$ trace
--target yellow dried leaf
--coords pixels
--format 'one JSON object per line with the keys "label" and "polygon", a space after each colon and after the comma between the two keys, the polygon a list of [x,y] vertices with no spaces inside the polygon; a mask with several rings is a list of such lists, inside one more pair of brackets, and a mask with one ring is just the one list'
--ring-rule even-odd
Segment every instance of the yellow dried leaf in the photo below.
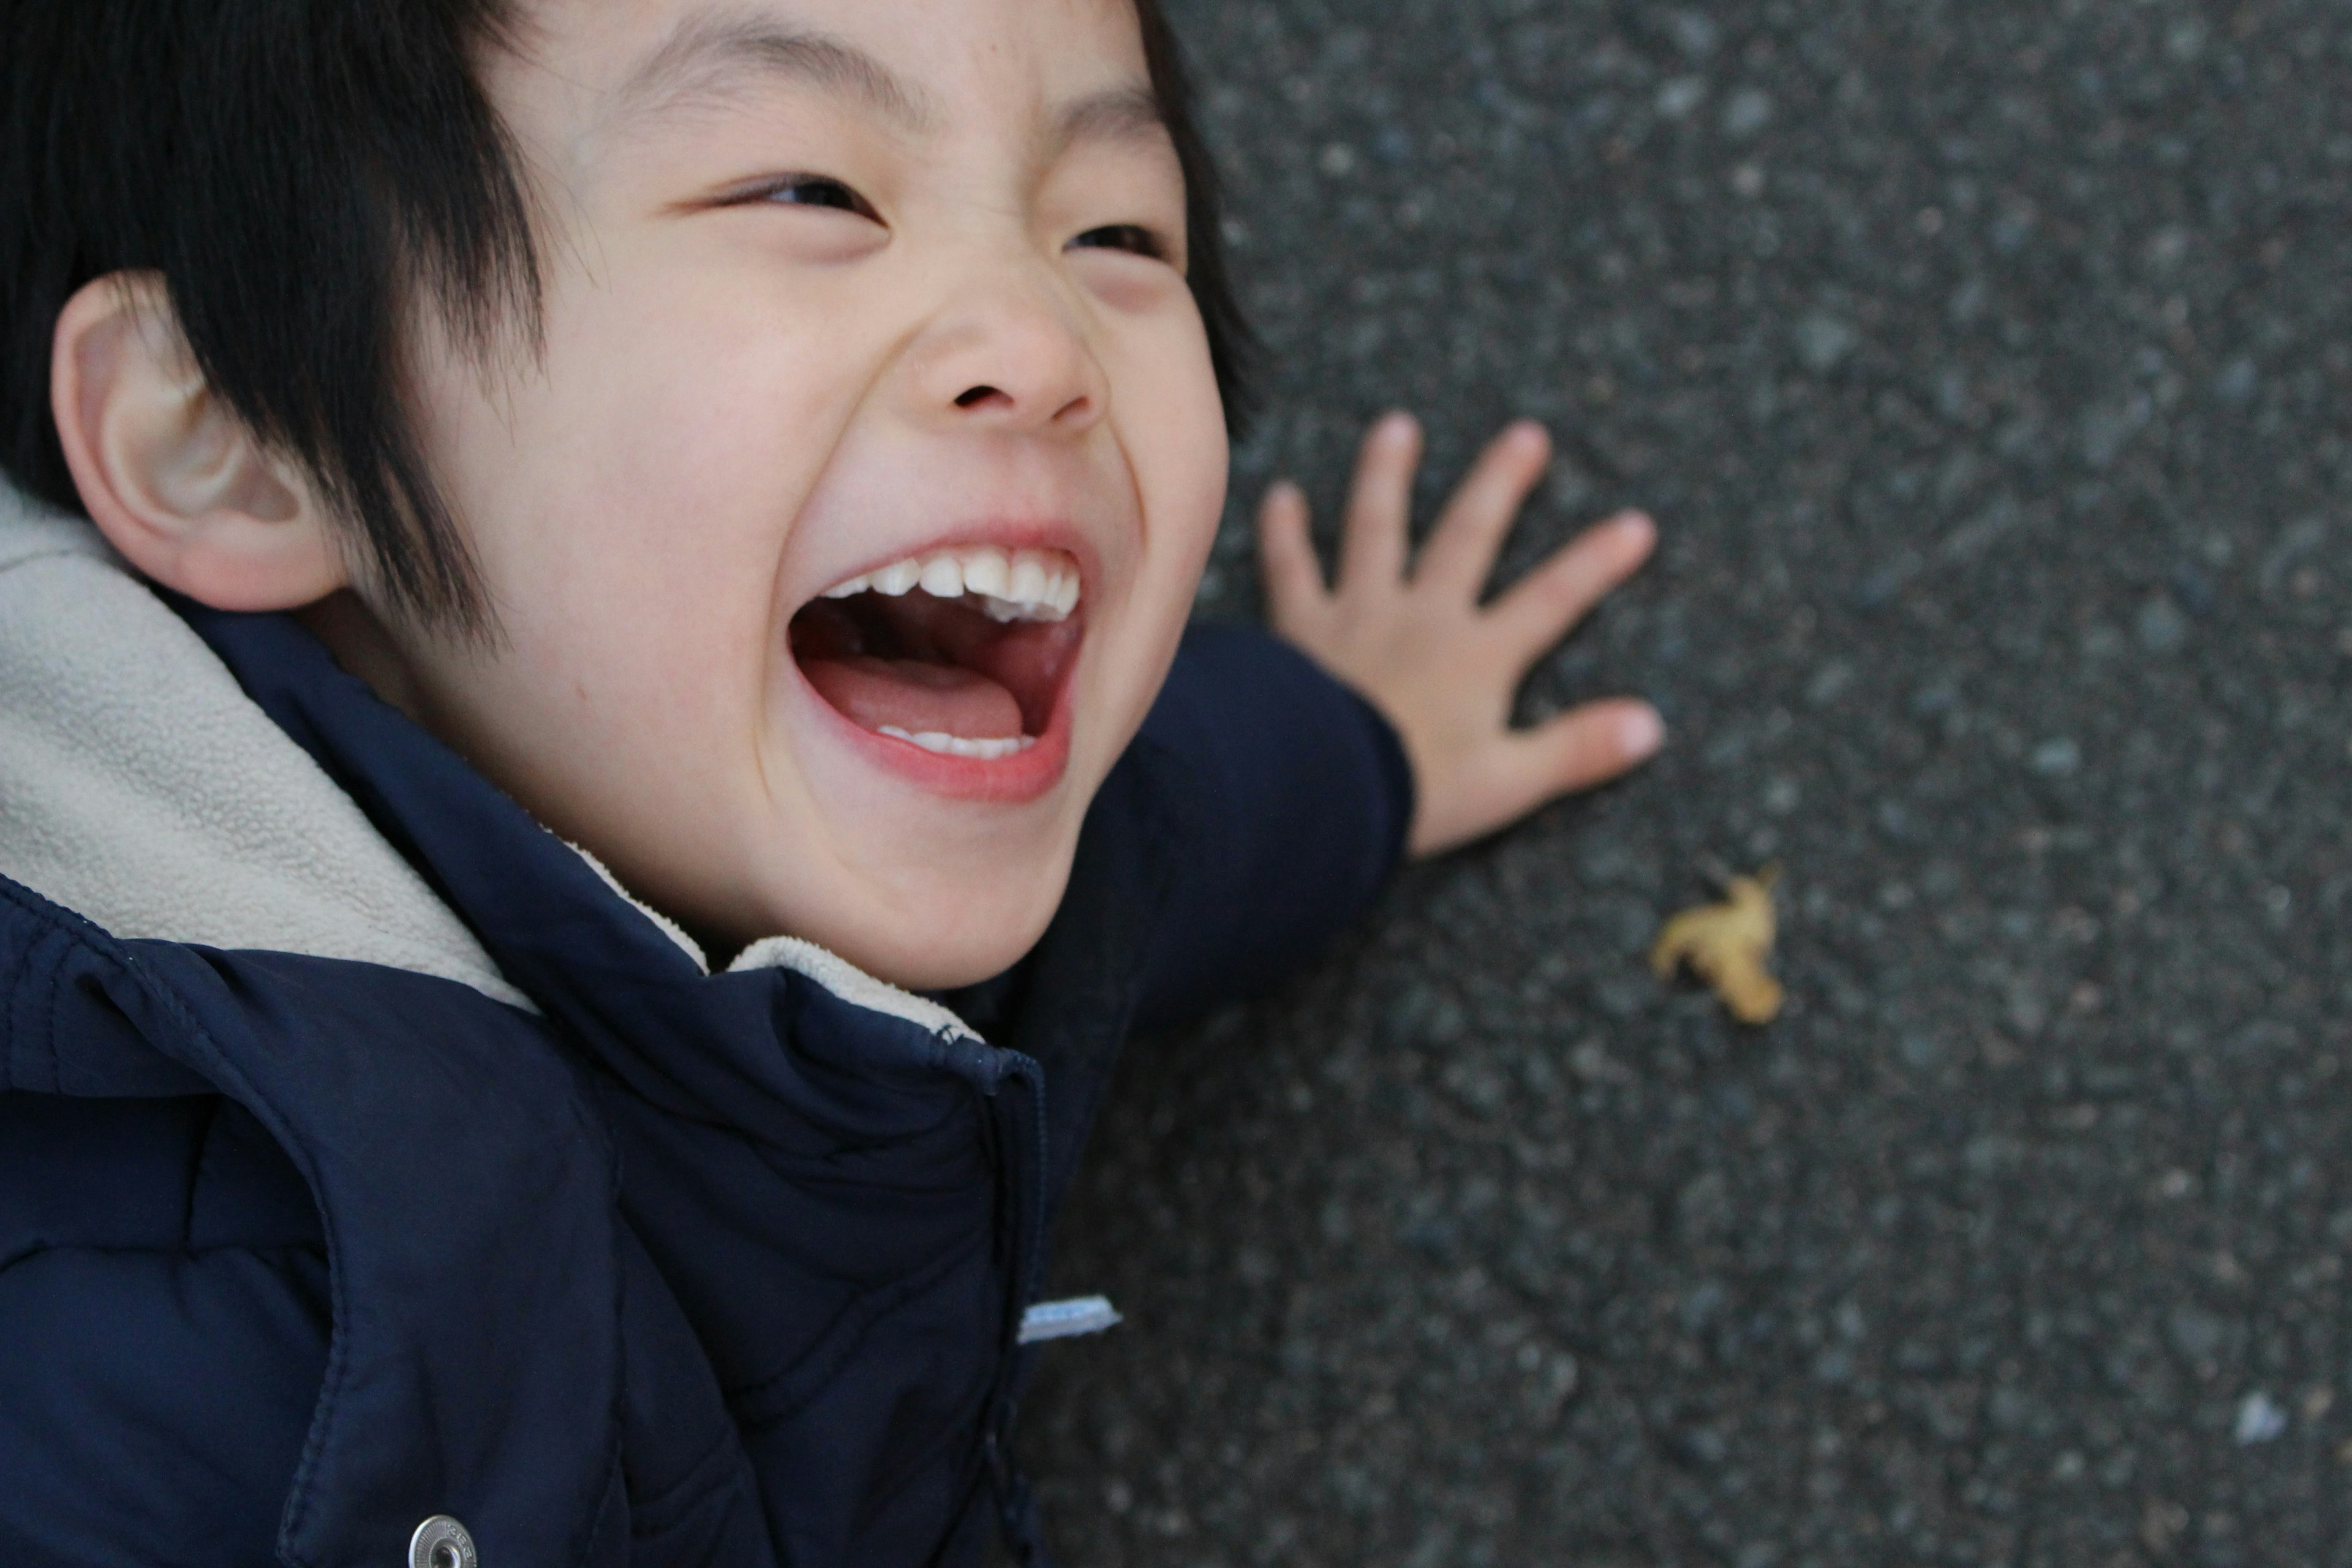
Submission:
{"label": "yellow dried leaf", "polygon": [[1779,876],[1778,867],[1767,867],[1754,877],[1730,877],[1724,901],[1693,908],[1675,915],[1664,925],[1651,952],[1651,966],[1660,980],[1670,980],[1685,963],[1710,988],[1739,1022],[1761,1026],[1777,1016],[1783,1000],[1782,987],[1765,966],[1776,939],[1776,921],[1770,889]]}

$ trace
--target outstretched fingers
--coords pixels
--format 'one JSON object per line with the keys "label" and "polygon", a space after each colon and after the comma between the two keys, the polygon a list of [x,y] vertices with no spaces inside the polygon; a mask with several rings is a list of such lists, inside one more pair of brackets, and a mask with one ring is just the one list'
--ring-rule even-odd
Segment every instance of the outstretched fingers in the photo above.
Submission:
{"label": "outstretched fingers", "polygon": [[1551,458],[1550,437],[1531,420],[1512,425],[1493,440],[1451,499],[1408,578],[1411,497],[1424,443],[1412,417],[1392,413],[1367,432],[1351,486],[1336,568],[1327,578],[1310,533],[1308,502],[1295,483],[1272,485],[1258,507],[1259,554],[1270,616],[1278,630],[1380,708],[1396,728],[1413,767],[1417,798],[1410,844],[1414,854],[1435,854],[1487,836],[1555,798],[1614,779],[1654,754],[1664,738],[1657,710],[1633,698],[1590,703],[1525,731],[1509,728],[1512,695],[1527,668],[1653,552],[1656,531],[1647,517],[1630,511],[1587,531],[1486,605],[1484,586],[1525,500]]}
{"label": "outstretched fingers", "polygon": [[1496,601],[1488,613],[1489,621],[1517,656],[1529,662],[1554,645],[1603,598],[1630,578],[1652,554],[1657,540],[1655,524],[1643,513],[1628,510],[1588,530],[1538,566]]}
{"label": "outstretched fingers", "polygon": [[1529,419],[1513,423],[1490,442],[1447,505],[1421,554],[1414,574],[1416,585],[1429,585],[1475,602],[1480,595],[1525,500],[1549,464],[1552,441],[1542,426]]}
{"label": "outstretched fingers", "polygon": [[1363,442],[1347,510],[1339,554],[1339,586],[1342,595],[1365,588],[1382,589],[1395,585],[1402,577],[1406,553],[1412,483],[1423,451],[1420,424],[1406,413],[1391,413],[1373,424]]}
{"label": "outstretched fingers", "polygon": [[1286,479],[1272,485],[1262,501],[1258,520],[1261,571],[1270,610],[1277,630],[1291,631],[1328,596],[1321,566],[1311,539],[1307,500],[1299,487]]}

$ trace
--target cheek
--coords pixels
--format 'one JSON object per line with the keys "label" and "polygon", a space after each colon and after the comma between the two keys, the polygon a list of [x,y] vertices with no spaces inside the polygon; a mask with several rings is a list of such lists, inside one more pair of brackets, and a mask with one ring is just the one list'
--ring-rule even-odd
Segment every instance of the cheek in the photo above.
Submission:
{"label": "cheek", "polygon": [[1149,553],[1191,561],[1196,572],[1215,535],[1226,492],[1229,449],[1225,423],[1204,333],[1189,300],[1135,338],[1111,363],[1121,443],[1133,470],[1145,522]]}
{"label": "cheek", "polygon": [[1123,401],[1115,394],[1120,437],[1143,519],[1139,570],[1122,618],[1130,630],[1120,638],[1129,654],[1103,674],[1119,711],[1121,745],[1149,710],[1181,637],[1224,508],[1229,453],[1226,429],[1206,351],[1196,326],[1190,333],[1178,332],[1124,389],[1134,394]]}
{"label": "cheek", "polygon": [[814,479],[831,389],[806,367],[843,362],[792,323],[745,323],[743,312],[595,295],[551,303],[545,360],[492,398],[466,378],[436,388],[457,414],[443,420],[451,497],[467,518],[512,641],[560,655],[575,680],[625,682],[635,694],[690,680],[705,690],[759,675],[756,646],[767,639],[777,561]]}
{"label": "cheek", "polygon": [[1163,376],[1150,390],[1141,420],[1129,444],[1143,511],[1147,558],[1167,591],[1188,609],[1220,523],[1226,498],[1230,451],[1224,418],[1204,344],[1194,333],[1183,342],[1185,374]]}

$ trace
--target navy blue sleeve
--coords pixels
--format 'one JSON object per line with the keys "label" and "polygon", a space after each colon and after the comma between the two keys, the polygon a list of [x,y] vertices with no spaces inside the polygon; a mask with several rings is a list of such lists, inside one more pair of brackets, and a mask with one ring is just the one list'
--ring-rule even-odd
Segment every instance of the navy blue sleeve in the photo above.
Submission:
{"label": "navy blue sleeve", "polygon": [[1413,808],[1412,779],[1400,741],[1378,710],[1291,646],[1255,627],[1201,624],[1191,628],[1139,739],[1175,756],[1193,788],[1189,836],[1177,855],[1172,885],[1150,942],[1138,1023],[1144,1029],[1165,1026],[1265,989],[1311,957],[1370,902],[1401,858]]}

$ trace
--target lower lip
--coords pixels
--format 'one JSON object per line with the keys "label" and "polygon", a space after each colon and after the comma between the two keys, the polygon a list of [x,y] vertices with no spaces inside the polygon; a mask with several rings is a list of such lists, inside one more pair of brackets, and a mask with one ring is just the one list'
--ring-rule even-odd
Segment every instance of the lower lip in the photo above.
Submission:
{"label": "lower lip", "polygon": [[1030,747],[1012,755],[990,760],[932,752],[913,742],[864,729],[835,709],[802,675],[798,678],[803,695],[851,745],[882,769],[931,793],[953,799],[1013,805],[1033,801],[1051,791],[1067,771],[1073,726],[1072,698],[1077,658],[1074,656],[1063,670],[1047,727]]}

